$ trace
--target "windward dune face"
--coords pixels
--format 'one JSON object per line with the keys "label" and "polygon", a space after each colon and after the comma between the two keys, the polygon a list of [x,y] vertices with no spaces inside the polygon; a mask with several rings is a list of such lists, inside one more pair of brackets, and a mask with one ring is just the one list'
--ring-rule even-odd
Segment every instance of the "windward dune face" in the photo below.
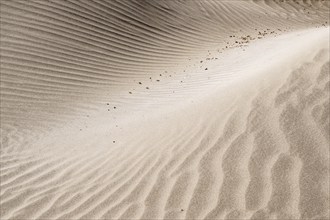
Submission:
{"label": "windward dune face", "polygon": [[329,44],[329,1],[195,0],[109,0],[1,0],[1,108],[0,219],[233,219],[330,219],[329,187],[330,101]]}

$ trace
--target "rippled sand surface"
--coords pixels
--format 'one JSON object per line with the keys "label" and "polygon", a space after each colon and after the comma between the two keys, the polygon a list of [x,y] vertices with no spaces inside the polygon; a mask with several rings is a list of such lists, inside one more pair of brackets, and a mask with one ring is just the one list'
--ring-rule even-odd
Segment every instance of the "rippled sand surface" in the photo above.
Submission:
{"label": "rippled sand surface", "polygon": [[268,0],[147,0],[1,0],[1,91],[0,219],[26,220],[31,219],[63,220],[90,219],[271,219],[287,220],[298,219],[330,219],[329,199],[330,121],[329,22],[330,2],[321,0]]}

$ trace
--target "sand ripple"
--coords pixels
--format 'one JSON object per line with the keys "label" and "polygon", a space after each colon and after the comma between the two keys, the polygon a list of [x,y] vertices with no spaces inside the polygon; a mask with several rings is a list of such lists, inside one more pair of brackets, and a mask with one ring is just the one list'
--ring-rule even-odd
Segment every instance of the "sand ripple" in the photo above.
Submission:
{"label": "sand ripple", "polygon": [[329,1],[254,1],[140,1],[136,0],[112,1],[80,0],[55,1],[1,1],[1,106],[0,219],[330,219],[329,199],[330,89],[329,62]]}

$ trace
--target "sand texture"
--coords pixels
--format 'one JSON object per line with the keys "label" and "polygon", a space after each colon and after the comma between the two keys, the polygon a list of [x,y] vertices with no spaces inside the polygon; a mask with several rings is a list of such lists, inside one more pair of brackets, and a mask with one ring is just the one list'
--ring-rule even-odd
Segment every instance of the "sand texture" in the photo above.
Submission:
{"label": "sand texture", "polygon": [[305,219],[330,219],[329,174],[330,127],[329,20],[330,2],[321,0],[147,0],[1,0],[1,91],[0,220],[21,220],[38,219],[43,220],[142,219],[146,220],[171,219],[236,219],[282,220]]}

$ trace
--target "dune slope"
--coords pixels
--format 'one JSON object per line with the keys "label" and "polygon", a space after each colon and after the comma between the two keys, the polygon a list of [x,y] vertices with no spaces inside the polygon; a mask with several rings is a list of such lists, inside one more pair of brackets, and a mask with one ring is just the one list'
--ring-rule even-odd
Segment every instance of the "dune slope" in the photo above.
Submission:
{"label": "dune slope", "polygon": [[72,1],[1,1],[1,144],[0,167],[0,219],[330,219],[329,175],[330,145],[329,1],[130,1],[98,1],[90,0]]}

